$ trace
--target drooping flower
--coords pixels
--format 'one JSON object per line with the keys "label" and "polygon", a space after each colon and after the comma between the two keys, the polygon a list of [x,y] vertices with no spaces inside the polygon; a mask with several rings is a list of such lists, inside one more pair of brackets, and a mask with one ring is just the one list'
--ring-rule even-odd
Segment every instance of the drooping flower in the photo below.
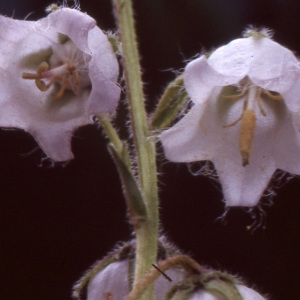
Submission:
{"label": "drooping flower", "polygon": [[114,111],[117,105],[120,94],[120,89],[117,84],[118,70],[118,63],[111,46],[105,34],[97,27],[94,19],[76,9],[60,8],[39,21],[22,21],[0,16],[1,31],[0,36],[0,77],[1,83],[0,106],[1,110],[0,119],[0,127],[9,127],[20,128],[30,133],[36,140],[48,157],[56,161],[66,161],[72,159],[71,140],[73,132],[79,127],[92,122],[92,116],[99,113],[106,113]]}
{"label": "drooping flower", "polygon": [[[130,283],[128,278],[129,272],[128,268],[129,264],[128,260],[125,260],[112,263],[92,278],[88,286],[87,297],[88,300],[106,299],[126,299],[126,297],[130,291]],[[172,279],[172,283],[162,276],[160,276],[154,283],[154,291],[157,299],[164,299],[164,296],[167,292],[172,286],[172,284],[179,282],[183,277],[183,271],[179,269],[171,269],[166,272],[168,276]]]}
{"label": "drooping flower", "polygon": [[[136,243],[135,239],[120,245],[101,260],[95,263],[74,286],[72,297],[79,300],[86,289],[85,299],[89,300],[106,299],[125,299],[132,287],[134,276],[134,274]],[[159,276],[153,285],[155,294],[157,299],[164,299],[164,296],[173,285],[183,279],[185,272],[182,268],[176,266],[176,267],[168,270],[165,275],[169,276],[167,280],[164,276]],[[175,246],[168,242],[165,236],[161,236],[158,241],[158,253],[157,262],[163,260],[172,255],[180,254],[180,252]],[[153,268],[154,271],[160,274],[157,270]]]}
{"label": "drooping flower", "polygon": [[[127,259],[122,261],[114,262],[109,265],[103,270],[94,276],[89,283],[87,293],[87,300],[110,299],[117,299],[124,300],[130,291],[130,286],[128,276],[129,272]],[[170,297],[166,297],[167,292],[177,285],[179,290],[184,291],[184,289],[190,290],[184,282],[181,282],[186,274],[182,269],[176,268],[178,269],[173,268],[164,273],[172,280],[171,282],[167,280],[163,276],[159,276],[157,280],[154,283],[154,290],[156,299],[176,299],[199,300],[217,300],[230,299],[227,297],[223,297],[223,288],[226,292],[229,288],[224,281],[224,286],[218,288],[214,287],[214,288],[203,289],[203,286],[195,284],[195,291],[190,293],[190,295],[185,298],[179,297],[177,299],[176,294]],[[235,284],[231,288],[236,291],[236,297],[233,299],[254,300],[265,300],[265,298],[252,289],[240,284]],[[197,278],[194,280],[197,282]]]}
{"label": "drooping flower", "polygon": [[161,134],[161,139],[167,159],[176,162],[190,162],[208,160],[212,161],[218,173],[227,206],[253,206],[257,204],[276,169],[280,169],[293,174],[300,174],[300,137],[296,124],[300,107],[299,94],[300,87],[299,80],[300,71],[298,61],[292,52],[272,40],[262,32],[248,31],[246,37],[234,40],[227,45],[219,48],[208,57],[202,56],[188,64],[184,72],[184,80],[186,89],[194,105],[188,113],[174,126]]}
{"label": "drooping flower", "polygon": [[206,268],[201,266],[190,257],[184,255],[162,235],[158,241],[158,248],[157,267],[154,263],[151,268],[139,282],[133,287],[135,256],[135,240],[125,243],[94,264],[74,286],[72,297],[78,300],[83,298],[88,300],[109,299],[139,299],[148,285],[153,284],[154,292],[157,299],[186,299],[193,300],[200,299],[213,300],[232,299],[255,300],[264,300],[265,298],[253,290],[245,286],[242,280],[225,272],[218,271]]}

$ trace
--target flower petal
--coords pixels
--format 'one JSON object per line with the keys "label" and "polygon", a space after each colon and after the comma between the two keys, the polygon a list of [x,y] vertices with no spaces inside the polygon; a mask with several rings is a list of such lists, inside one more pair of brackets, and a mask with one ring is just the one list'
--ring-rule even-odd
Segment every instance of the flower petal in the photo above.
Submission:
{"label": "flower petal", "polygon": [[[268,38],[257,38],[251,37],[249,41],[253,43],[253,57],[250,68],[249,73],[249,77],[255,82],[261,80],[269,80],[273,78],[279,78],[283,76],[286,76],[289,69],[298,64],[298,60],[291,51],[277,43]],[[260,84],[257,85],[261,86]]]}
{"label": "flower petal", "polygon": [[109,79],[113,81],[117,78],[119,70],[118,63],[112,49],[112,47],[106,36],[98,27],[94,27],[93,29],[89,31],[88,38],[88,45],[90,50],[92,54],[92,58],[89,69],[92,71],[94,67],[98,72],[101,71],[107,79]]}
{"label": "flower petal", "polygon": [[225,77],[230,77],[234,75],[241,79],[248,75],[249,75],[249,71],[254,55],[254,46],[253,42],[251,38],[240,38],[232,41],[228,44],[219,48],[210,55],[209,60],[209,65],[217,72]]}
{"label": "flower petal", "polygon": [[[0,39],[5,41],[14,42],[14,43],[24,39],[24,36],[33,31],[34,31],[35,25],[35,21],[14,20],[14,19],[0,15],[0,29],[1,27],[0,35]],[[1,45],[1,53],[3,48]]]}
{"label": "flower petal", "polygon": [[28,131],[35,139],[39,145],[43,150],[47,156],[55,161],[68,161],[74,158],[71,149],[71,140],[73,133],[73,128],[69,129],[69,130],[64,127],[62,129],[59,125],[48,128],[36,128],[38,127],[29,128]]}
{"label": "flower petal", "polygon": [[61,8],[51,13],[46,17],[36,22],[36,29],[37,31],[47,35],[53,39],[57,39],[57,32],[61,33],[68,36],[80,50],[86,53],[91,54],[88,44],[88,34],[90,30],[96,26],[96,21],[88,15],[79,11],[75,9],[65,8]]}
{"label": "flower petal", "polygon": [[254,84],[267,89],[276,91],[280,93],[288,89],[291,83],[289,79],[294,77],[294,70],[298,63],[297,59],[291,51],[268,38],[262,37],[248,37],[234,40],[228,44],[217,49],[209,58],[208,63],[215,71],[221,74],[225,77],[231,77],[233,74],[241,78],[248,76]]}
{"label": "flower petal", "polygon": [[234,125],[223,129],[221,123],[230,124],[234,121],[233,115],[237,119],[241,112],[243,103],[240,100],[232,104],[224,111],[220,115],[220,123],[216,123],[215,127],[220,126],[214,130],[218,133],[215,142],[215,155],[212,159],[219,176],[222,187],[225,200],[226,206],[255,206],[258,202],[269,183],[271,178],[277,167],[276,162],[276,147],[274,147],[274,140],[276,142],[278,133],[281,125],[277,118],[285,118],[284,103],[280,102],[274,103],[275,100],[269,99],[265,99],[262,103],[266,116],[262,116],[259,108],[255,105],[256,124],[250,152],[249,165],[243,167],[241,155],[239,149],[240,127],[240,122]]}
{"label": "flower petal", "polygon": [[[268,185],[272,176],[276,169],[275,162],[268,155],[268,151],[271,147],[259,152],[254,155],[250,156],[250,164],[244,167],[242,166],[240,154],[232,149],[231,147],[223,148],[224,154],[220,153],[220,157],[215,157],[213,161],[218,173],[219,178],[222,186],[226,206],[246,206],[251,207],[257,205],[264,191]],[[253,149],[258,151],[263,149],[259,147]]]}
{"label": "flower petal", "polygon": [[299,131],[295,126],[295,116],[293,117],[288,111],[287,114],[286,121],[281,123],[280,129],[278,133],[278,137],[276,143],[276,154],[277,168],[293,174],[300,174],[300,135]]}
{"label": "flower petal", "polygon": [[196,104],[186,116],[171,128],[162,132],[160,136],[163,145],[166,158],[174,162],[190,162],[204,160],[210,160],[212,157],[212,153],[210,147],[210,142],[207,140],[210,138],[208,124],[202,124],[201,119],[202,115],[205,113],[206,103],[202,104]]}
{"label": "flower petal", "polygon": [[293,83],[288,90],[283,92],[282,95],[287,106],[291,111],[297,114],[300,114],[300,72],[298,72],[298,75],[293,82]]}
{"label": "flower petal", "polygon": [[206,101],[211,92],[214,87],[220,86],[224,86],[238,83],[244,76],[240,76],[233,73],[234,75],[225,76],[220,72],[211,67],[210,60],[211,59],[207,60],[205,56],[201,56],[201,57],[189,63],[186,67],[184,74],[184,83],[187,91],[189,95],[194,103],[202,103]]}
{"label": "flower petal", "polygon": [[[88,288],[88,295],[87,300],[93,300],[106,299],[105,295],[109,296],[113,299],[119,300],[120,299],[125,299],[129,292],[128,264],[128,260],[123,260],[109,264],[105,269],[101,271],[92,278],[89,283]],[[154,283],[154,290],[157,299],[163,299],[165,294],[172,286],[172,284],[179,282],[183,279],[184,273],[182,270],[176,269],[170,269],[166,272],[172,279],[172,283],[171,283],[162,276],[158,277],[158,278]]]}
{"label": "flower petal", "polygon": [[126,259],[122,261],[114,262],[109,265],[103,270],[96,275],[90,281],[89,286],[88,284],[87,300],[96,300],[108,298],[117,299],[125,299],[129,292],[128,275],[128,263]]}
{"label": "flower petal", "polygon": [[107,38],[99,28],[95,27],[89,33],[88,41],[89,43],[89,47],[92,53],[92,58],[89,64],[89,75],[93,88],[89,97],[89,100],[92,105],[88,108],[93,115],[100,111],[105,112],[111,112],[116,108],[120,95],[121,89],[115,82],[119,70],[117,61],[110,44]]}
{"label": "flower petal", "polygon": [[265,298],[257,292],[254,290],[246,286],[242,285],[236,285],[236,286],[240,293],[243,299],[244,300],[265,300]]}

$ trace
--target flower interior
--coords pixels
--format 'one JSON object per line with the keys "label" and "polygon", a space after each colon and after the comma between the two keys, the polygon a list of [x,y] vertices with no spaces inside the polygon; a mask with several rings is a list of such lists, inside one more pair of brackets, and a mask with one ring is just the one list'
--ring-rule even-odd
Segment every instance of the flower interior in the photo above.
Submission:
{"label": "flower interior", "polygon": [[222,98],[229,99],[234,99],[239,100],[243,99],[243,108],[240,116],[237,120],[230,124],[222,126],[225,128],[230,127],[236,125],[240,120],[241,122],[239,136],[239,149],[242,159],[242,165],[245,166],[249,164],[249,160],[256,121],[254,106],[257,105],[259,111],[262,116],[266,116],[266,112],[264,110],[262,106],[262,99],[265,97],[274,100],[283,100],[282,96],[275,92],[264,89],[260,87],[254,86],[248,79],[246,84],[242,84],[242,87],[239,93],[237,88],[235,88],[238,93],[229,95],[224,94],[224,88],[223,91]]}
{"label": "flower interior", "polygon": [[91,84],[88,75],[88,68],[87,64],[90,59],[88,55],[79,50],[73,42],[65,35],[59,34],[59,40],[62,42],[52,46],[52,53],[48,60],[49,61],[42,61],[37,68],[35,73],[22,72],[22,79],[28,79],[35,80],[36,87],[42,92],[46,91],[55,84],[58,84],[58,88],[55,88],[55,92],[51,93],[52,97],[56,99],[62,98],[66,90],[72,91],[76,94],[78,94],[80,88],[88,87]]}

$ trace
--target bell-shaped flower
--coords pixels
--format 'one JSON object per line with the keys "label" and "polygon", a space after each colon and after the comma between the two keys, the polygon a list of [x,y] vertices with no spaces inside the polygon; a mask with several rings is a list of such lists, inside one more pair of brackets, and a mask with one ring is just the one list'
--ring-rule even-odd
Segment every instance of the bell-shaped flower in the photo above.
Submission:
{"label": "bell-shaped flower", "polygon": [[135,262],[134,260],[136,247],[135,239],[121,245],[111,252],[101,260],[96,262],[73,287],[72,298],[93,300],[104,299],[139,299],[147,286],[153,285],[155,295],[157,299],[188,299],[192,300],[201,299],[213,300],[230,299],[259,300],[265,300],[262,296],[255,291],[245,286],[242,280],[225,272],[209,269],[201,266],[191,258],[183,254],[163,236],[160,236],[158,242],[158,250],[157,265],[153,264],[145,276],[132,288]]}
{"label": "bell-shaped flower", "polygon": [[0,16],[1,31],[0,36],[0,79],[1,83],[0,106],[0,126],[20,128],[32,134],[47,156],[56,161],[64,161],[72,159],[71,142],[72,135],[78,127],[92,122],[92,116],[99,113],[113,112],[117,105],[121,91],[117,83],[118,71],[118,63],[111,46],[105,34],[97,27],[94,19],[76,9],[60,8],[39,21],[22,21]]}
{"label": "bell-shaped flower", "polygon": [[[130,291],[130,286],[128,276],[129,273],[128,268],[128,260],[125,260],[112,263],[108,266],[102,271],[95,275],[91,280],[88,286],[87,293],[87,300],[108,299],[125,299]],[[184,272],[179,269],[171,269],[167,271],[168,277],[172,279],[172,283],[162,276],[159,277],[154,283],[154,291],[157,299],[163,299],[166,293],[172,286],[172,284],[179,282],[183,277]]]}
{"label": "bell-shaped flower", "polygon": [[[96,262],[73,287],[73,291],[72,298],[77,300],[84,298],[88,300],[109,299],[124,300],[131,291],[134,277],[135,265],[136,240],[134,239],[120,245],[101,260]],[[164,296],[172,286],[183,279],[186,273],[183,268],[177,265],[169,269],[165,272],[161,273],[155,264],[151,268],[158,277],[154,282],[153,286],[156,299],[164,299]],[[158,240],[158,250],[157,263],[158,263],[172,256],[181,254],[179,250],[167,240],[165,236],[160,236]],[[148,281],[141,284],[142,292],[149,283],[150,284],[152,276],[147,275]]]}
{"label": "bell-shaped flower", "polygon": [[[114,262],[109,265],[103,270],[94,276],[89,282],[87,290],[87,300],[110,299],[117,299],[124,300],[130,291],[129,286],[130,286],[128,277],[129,273],[128,268],[128,263],[127,259],[122,261]],[[175,285],[178,284],[182,289],[186,288],[184,284],[180,285],[180,281],[184,278],[184,270],[172,268],[167,271],[168,276],[172,282],[168,281],[165,277],[161,276],[154,282],[154,292],[157,299],[180,299],[175,296],[171,297],[166,297],[167,292]],[[187,300],[221,300],[226,298],[222,296],[222,287],[220,291],[197,289],[188,296]],[[249,300],[266,300],[259,293],[252,289],[240,284],[236,284],[235,287],[239,296],[234,299],[238,299]],[[229,287],[223,286],[225,290]]]}
{"label": "bell-shaped flower", "polygon": [[212,161],[217,171],[223,190],[226,206],[256,206],[276,169],[280,169],[293,174],[300,174],[300,136],[296,125],[300,104],[299,96],[300,88],[300,71],[297,59],[292,52],[272,40],[262,32],[248,31],[248,36],[234,40],[227,45],[219,48],[208,57],[202,56],[188,64],[184,72],[184,81],[187,92],[194,104],[190,111],[174,126],[161,134],[161,139],[167,159],[176,162]]}

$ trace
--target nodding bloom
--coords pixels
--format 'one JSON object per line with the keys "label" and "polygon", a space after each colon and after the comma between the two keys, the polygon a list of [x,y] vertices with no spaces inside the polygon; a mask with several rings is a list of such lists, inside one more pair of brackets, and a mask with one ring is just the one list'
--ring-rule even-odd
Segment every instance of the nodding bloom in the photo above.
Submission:
{"label": "nodding bloom", "polygon": [[243,38],[234,40],[228,44],[217,49],[208,58],[204,55],[190,62],[186,67],[184,73],[184,79],[185,87],[194,105],[188,113],[174,126],[161,134],[161,139],[167,159],[176,162],[212,161],[217,171],[223,190],[226,206],[256,206],[276,169],[280,169],[293,174],[300,174],[300,138],[297,126],[300,109],[300,70],[297,59],[291,51],[273,41],[265,31],[248,30]]}
{"label": "nodding bloom", "polygon": [[56,161],[66,161],[72,159],[71,140],[73,132],[80,126],[91,123],[94,114],[113,112],[117,105],[121,91],[117,83],[117,79],[119,70],[117,61],[106,35],[97,27],[94,19],[76,9],[60,8],[39,21],[22,21],[0,16],[0,61],[1,65],[0,72],[1,85],[0,104],[1,109],[0,120],[0,126],[7,127],[21,128],[30,133],[36,140],[47,156]]}
{"label": "nodding bloom", "polygon": [[125,243],[114,250],[101,260],[95,263],[74,286],[72,295],[73,299],[82,299],[81,297],[88,300],[111,299],[127,299],[128,294],[134,290],[134,295],[130,294],[130,299],[138,299],[147,286],[153,283],[154,292],[157,299],[187,299],[191,300],[202,299],[210,300],[229,299],[260,300],[265,300],[260,294],[244,285],[241,279],[239,279],[225,272],[222,272],[202,267],[186,255],[182,255],[178,249],[167,240],[164,236],[160,236],[158,242],[158,263],[167,268],[163,271],[157,266],[154,263],[145,277],[137,284],[138,288],[132,287],[134,276],[135,255],[136,247],[135,240]]}
{"label": "nodding bloom", "polygon": [[[166,271],[171,281],[167,281],[165,277],[161,276],[154,282],[154,291],[157,299],[173,299],[204,300],[214,300],[229,299],[229,297],[225,297],[227,291],[231,288],[235,294],[234,299],[253,300],[265,300],[265,298],[253,289],[241,284],[232,284],[227,287],[225,281],[223,286],[213,288],[209,287],[205,288],[199,284],[197,287],[197,275],[194,281],[194,287],[189,285],[191,285],[192,279],[187,277],[188,284],[185,281],[181,282],[184,278],[184,271],[178,268],[178,269],[173,268]],[[111,299],[125,299],[129,292],[128,271],[128,263],[127,259],[122,261],[114,262],[109,265],[103,270],[94,276],[88,284],[86,300]],[[176,293],[177,288],[181,293],[185,293],[185,297],[179,297]],[[175,290],[172,294],[168,296],[166,295],[168,291],[170,292],[172,288]],[[222,282],[220,278],[218,282]],[[81,299],[76,297],[75,299]]]}

